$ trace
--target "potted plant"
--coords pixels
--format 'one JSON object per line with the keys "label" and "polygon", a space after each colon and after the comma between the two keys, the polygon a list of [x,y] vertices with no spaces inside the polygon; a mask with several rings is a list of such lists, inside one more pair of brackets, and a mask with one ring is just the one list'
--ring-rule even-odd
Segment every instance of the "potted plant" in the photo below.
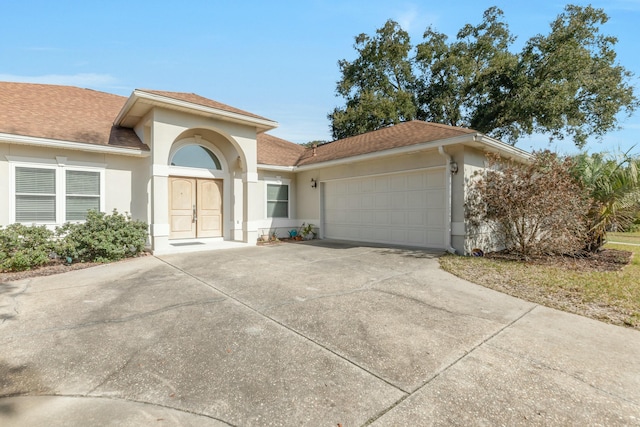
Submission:
{"label": "potted plant", "polygon": [[316,234],[314,230],[314,225],[312,224],[308,224],[302,228],[300,233],[302,236],[303,240],[310,240],[315,238]]}

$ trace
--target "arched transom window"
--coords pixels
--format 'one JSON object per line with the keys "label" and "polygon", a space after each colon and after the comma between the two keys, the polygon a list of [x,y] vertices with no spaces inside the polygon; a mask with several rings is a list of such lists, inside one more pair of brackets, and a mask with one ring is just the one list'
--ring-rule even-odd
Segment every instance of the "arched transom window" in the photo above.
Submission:
{"label": "arched transom window", "polygon": [[219,159],[209,150],[199,145],[187,145],[177,150],[170,162],[170,166],[176,166],[208,169],[221,170],[221,165]]}

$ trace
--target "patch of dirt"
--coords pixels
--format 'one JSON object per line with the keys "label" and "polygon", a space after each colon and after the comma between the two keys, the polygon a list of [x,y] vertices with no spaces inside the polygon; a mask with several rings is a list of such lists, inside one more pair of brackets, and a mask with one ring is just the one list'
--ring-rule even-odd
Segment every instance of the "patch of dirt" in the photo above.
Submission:
{"label": "patch of dirt", "polygon": [[[601,272],[612,271],[618,271],[622,269],[631,262],[633,252],[613,249],[604,249],[599,252],[593,253],[585,253],[575,256],[544,255],[532,257],[523,261],[529,264],[556,267],[570,270],[581,271],[597,271]],[[488,253],[484,256],[488,258],[522,262],[523,260],[518,256],[514,254],[504,252]]]}

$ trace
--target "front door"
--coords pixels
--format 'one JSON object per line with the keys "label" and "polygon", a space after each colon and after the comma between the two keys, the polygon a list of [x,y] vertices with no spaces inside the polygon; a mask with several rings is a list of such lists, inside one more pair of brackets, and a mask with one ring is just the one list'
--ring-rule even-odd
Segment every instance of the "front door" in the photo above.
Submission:
{"label": "front door", "polygon": [[222,180],[175,177],[169,177],[169,194],[170,238],[174,239],[204,237],[222,237]]}

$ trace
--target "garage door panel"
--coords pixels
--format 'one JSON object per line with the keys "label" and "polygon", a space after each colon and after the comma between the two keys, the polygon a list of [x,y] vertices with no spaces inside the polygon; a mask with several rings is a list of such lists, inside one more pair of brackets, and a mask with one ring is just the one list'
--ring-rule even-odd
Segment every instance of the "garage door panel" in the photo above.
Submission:
{"label": "garage door panel", "polygon": [[390,212],[391,225],[398,226],[403,226],[407,225],[407,216],[405,211],[394,211]]}
{"label": "garage door panel", "polygon": [[428,195],[423,191],[411,191],[408,195],[408,207],[412,209],[423,209],[427,207]]}
{"label": "garage door panel", "polygon": [[440,208],[444,205],[444,190],[430,190],[425,193],[426,198],[426,202],[425,204],[427,209]]}
{"label": "garage door panel", "polygon": [[346,219],[345,223],[352,224],[360,224],[362,221],[362,216],[360,211],[356,210],[351,210],[353,211],[347,211],[345,215]]}
{"label": "garage door panel", "polygon": [[445,222],[444,217],[445,213],[444,209],[432,209],[427,212],[427,219],[426,226],[430,228],[443,228],[445,224],[443,223]]}
{"label": "garage door panel", "polygon": [[374,224],[376,225],[385,226],[389,224],[389,213],[386,211],[376,211],[374,214]]}
{"label": "garage door panel", "polygon": [[426,188],[426,176],[423,174],[413,174],[415,175],[411,175],[407,176],[407,189],[410,190],[422,190]]}
{"label": "garage door panel", "polygon": [[328,238],[427,247],[442,248],[444,244],[445,212],[444,169],[423,171],[392,175],[377,176],[324,183],[324,202],[325,210],[323,218],[324,236]]}
{"label": "garage door panel", "polygon": [[407,183],[406,176],[402,175],[394,175],[390,177],[390,187],[391,191],[400,192],[405,191],[407,188]]}
{"label": "garage door panel", "polygon": [[362,204],[361,202],[361,207],[364,209],[371,209],[375,207],[375,196],[369,194],[365,194],[361,196]]}
{"label": "garage door panel", "polygon": [[361,200],[358,196],[354,196],[346,199],[346,205],[348,209],[357,209],[361,208]]}
{"label": "garage door panel", "polygon": [[395,193],[391,193],[391,195],[392,205],[394,209],[403,209],[407,207],[407,198],[408,194],[405,192],[393,192]]}
{"label": "garage door panel", "polygon": [[407,223],[410,224],[417,226],[424,226],[428,225],[426,220],[427,216],[427,214],[423,211],[410,211],[408,212],[407,213]]}
{"label": "garage door panel", "polygon": [[390,205],[390,194],[388,193],[377,193],[375,197],[375,208],[378,209],[387,209]]}
{"label": "garage door panel", "polygon": [[440,173],[431,173],[427,175],[426,188],[444,188],[445,184],[445,178],[443,172],[438,172]]}
{"label": "garage door panel", "polygon": [[380,177],[374,178],[375,182],[375,191],[378,192],[385,192],[389,191],[389,182],[388,177],[384,176],[386,177]]}

